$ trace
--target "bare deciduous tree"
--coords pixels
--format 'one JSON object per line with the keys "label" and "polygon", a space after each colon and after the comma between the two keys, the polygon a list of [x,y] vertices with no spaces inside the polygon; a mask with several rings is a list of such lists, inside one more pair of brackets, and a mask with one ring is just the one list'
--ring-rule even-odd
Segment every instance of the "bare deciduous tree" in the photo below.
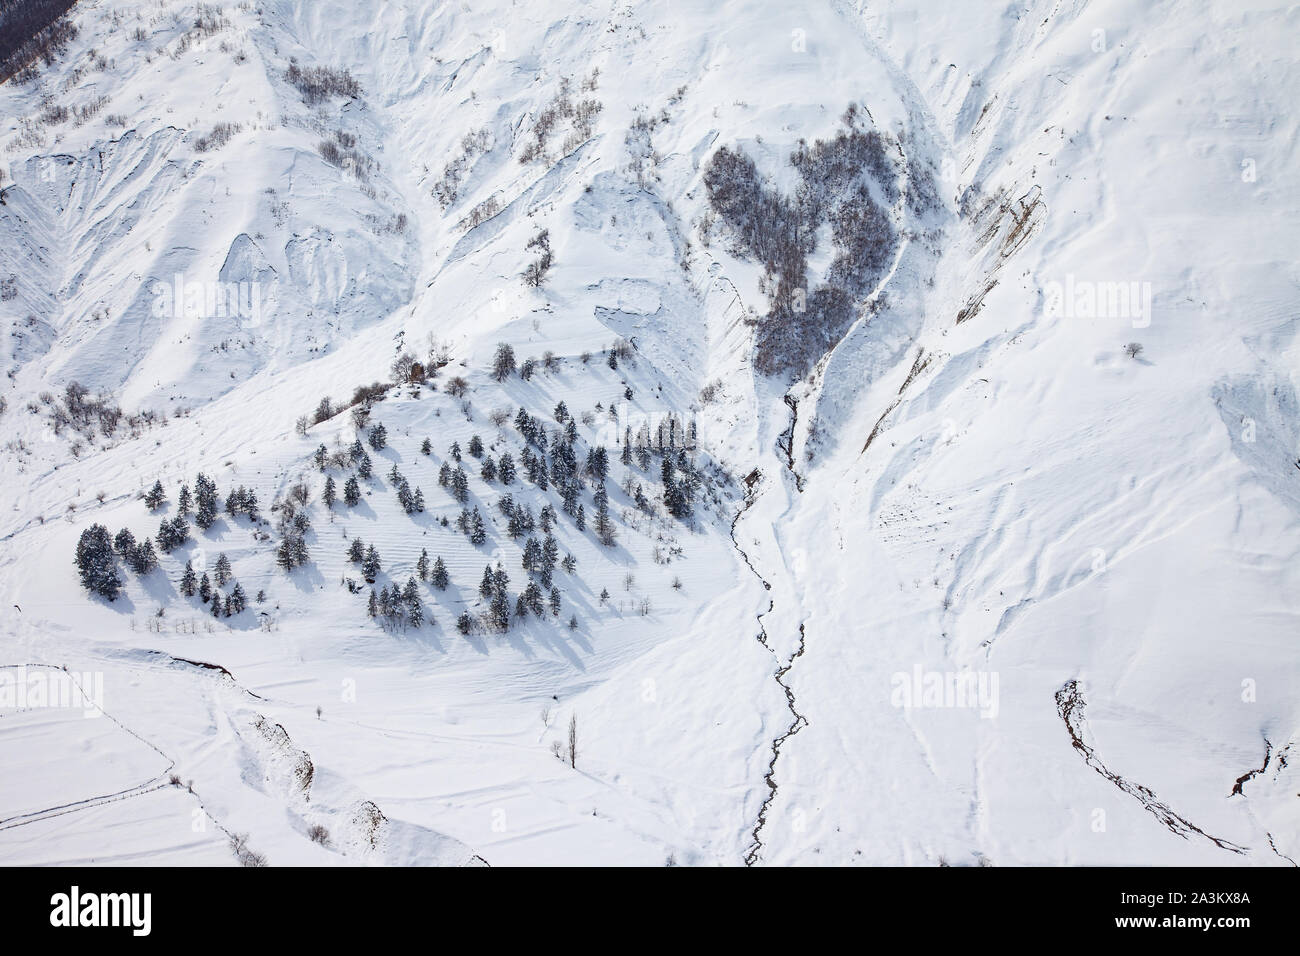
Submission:
{"label": "bare deciduous tree", "polygon": [[568,731],[568,755],[571,767],[576,769],[577,739],[577,734],[576,713],[571,716]]}

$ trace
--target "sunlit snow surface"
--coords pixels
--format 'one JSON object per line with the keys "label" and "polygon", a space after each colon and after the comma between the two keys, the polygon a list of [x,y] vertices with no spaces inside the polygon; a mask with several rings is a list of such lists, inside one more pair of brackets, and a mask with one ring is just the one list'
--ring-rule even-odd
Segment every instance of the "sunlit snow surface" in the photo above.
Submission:
{"label": "sunlit snow surface", "polygon": [[[103,675],[103,716],[40,706],[0,706],[0,859],[7,863],[236,864],[230,833],[274,864],[1286,864],[1300,859],[1300,408],[1296,400],[1296,14],[1277,5],[1100,3],[730,3],[365,5],[271,0],[255,10],[226,5],[226,27],[191,43],[194,6],[77,5],[78,40],[34,84],[0,86],[0,281],[6,372],[0,523],[0,665]],[[496,527],[480,548],[434,519],[459,509],[435,478],[453,440],[519,445],[513,426],[490,423],[492,408],[594,411],[582,442],[618,441],[603,412],[630,387],[635,414],[695,417],[703,457],[734,476],[693,524],[623,525],[608,549],[561,515],[560,548],[579,559],[561,617],[463,638],[453,625],[490,561],[522,583],[518,544]],[[890,210],[902,240],[881,287],[839,344],[794,385],[755,374],[748,315],[766,312],[760,264],[740,259],[719,230],[705,246],[705,164],[719,146],[741,149],[783,190],[796,143],[834,135],[851,101],[903,144],[905,188],[934,178],[942,208]],[[286,576],[244,520],[224,517],[109,605],[80,589],[72,562],[78,536],[92,521],[150,536],[198,471],[256,489],[264,509],[303,475],[315,488],[312,565]],[[354,436],[346,413],[297,436],[294,419],[387,374],[401,348],[424,354],[430,334],[452,348],[438,391],[394,392],[373,411],[390,432],[362,506],[324,513],[312,452]],[[446,560],[453,587],[424,594],[436,625],[391,635],[341,583],[352,537],[377,545],[389,580],[405,583],[422,548]],[[168,421],[73,452],[74,435],[53,435],[40,396],[74,380]],[[182,566],[226,553],[243,588],[269,600],[226,622],[176,592]],[[259,315],[199,317],[158,307],[156,283],[257,282]],[[561,121],[542,161],[519,159],[563,79],[603,107],[576,142]],[[981,676],[995,707],[897,706],[916,676]],[[364,93],[311,105],[283,78],[289,61],[351,70]],[[487,375],[499,340],[523,357],[557,353],[560,369],[498,384]],[[1136,284],[1138,310],[1055,308],[1055,289],[1111,289]],[[638,183],[628,133],[637,115],[655,116],[656,175]],[[556,265],[540,290],[523,284],[527,240],[548,228]],[[383,476],[394,462],[429,498],[426,515],[405,516]],[[369,164],[364,177],[323,160],[317,144],[343,130]],[[445,206],[433,192],[474,130],[487,130]],[[46,95],[70,108],[108,99],[86,122],[37,123]],[[440,386],[457,373],[469,379],[472,421]],[[495,518],[499,491],[472,473],[471,500]],[[636,359],[610,370],[603,351],[621,337],[635,343]],[[158,477],[172,502],[153,516],[137,497]],[[577,769],[554,755],[577,715]],[[223,147],[196,148],[219,122],[241,126]],[[610,504],[629,509],[615,450]],[[499,211],[471,229],[470,213],[489,199]]]}

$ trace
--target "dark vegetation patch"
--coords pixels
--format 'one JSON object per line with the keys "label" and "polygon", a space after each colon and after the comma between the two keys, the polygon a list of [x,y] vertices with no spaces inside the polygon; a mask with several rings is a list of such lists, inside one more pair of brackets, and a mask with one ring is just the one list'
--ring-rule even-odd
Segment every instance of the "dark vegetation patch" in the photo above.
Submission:
{"label": "dark vegetation patch", "polygon": [[[842,129],[830,140],[800,143],[788,160],[799,176],[793,195],[782,194],[760,175],[753,160],[738,150],[723,147],[714,154],[703,175],[712,211],[729,228],[735,254],[758,260],[765,268],[765,290],[769,297],[769,313],[757,320],[756,367],[764,373],[801,375],[842,337],[857,315],[859,304],[885,274],[899,238],[884,208],[873,198],[871,183],[885,202],[893,206],[901,196],[897,182],[898,148],[892,138],[862,126],[858,110],[851,106],[844,115]],[[823,282],[810,290],[806,259],[816,251],[818,231],[828,224],[835,253]]]}
{"label": "dark vegetation patch", "polygon": [[353,78],[348,70],[331,68],[325,66],[304,68],[299,66],[295,59],[291,59],[284,78],[299,91],[308,105],[317,105],[332,97],[355,98],[361,95],[362,90],[359,82]]}
{"label": "dark vegetation patch", "polygon": [[78,33],[78,28],[66,15],[76,0],[0,0],[0,84],[16,77],[21,82],[31,81],[38,75],[38,63],[43,61],[46,66],[51,65]]}

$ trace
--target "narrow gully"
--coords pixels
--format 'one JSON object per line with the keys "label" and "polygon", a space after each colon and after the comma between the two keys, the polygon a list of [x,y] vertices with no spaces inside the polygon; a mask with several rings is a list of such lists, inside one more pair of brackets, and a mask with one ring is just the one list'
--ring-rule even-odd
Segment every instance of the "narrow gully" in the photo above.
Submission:
{"label": "narrow gully", "polygon": [[[776,766],[784,742],[808,725],[809,721],[798,709],[794,693],[786,679],[796,660],[802,656],[806,648],[805,622],[799,624],[799,643],[797,649],[784,664],[779,664],[773,676],[784,693],[792,719],[785,731],[774,739],[771,746],[771,756],[763,779],[768,791],[760,806],[752,832],[752,842],[744,858],[745,866],[752,866],[758,863],[764,847],[762,835],[771,805],[777,795]],[[786,467],[794,477],[797,491],[802,491],[802,482],[794,468],[792,453],[795,427],[797,420],[797,401],[787,395],[785,401],[791,412],[790,425],[777,439],[777,446],[784,454]],[[736,537],[736,527],[740,519],[756,500],[758,493],[747,493],[744,503],[733,519],[730,531],[733,545],[741,555],[747,566],[768,592],[772,592],[772,584],[761,575]],[[767,610],[757,615],[759,626],[758,641],[775,657],[776,653],[769,641],[764,619],[775,607],[774,599],[770,598]]]}

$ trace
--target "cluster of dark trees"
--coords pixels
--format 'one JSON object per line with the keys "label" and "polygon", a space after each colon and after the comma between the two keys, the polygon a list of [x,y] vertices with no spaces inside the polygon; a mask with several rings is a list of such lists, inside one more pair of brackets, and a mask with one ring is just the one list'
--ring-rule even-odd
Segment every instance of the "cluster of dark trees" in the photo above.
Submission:
{"label": "cluster of dark trees", "polygon": [[[891,205],[898,199],[895,143],[875,130],[862,130],[858,111],[852,107],[845,113],[844,126],[831,140],[800,144],[789,159],[799,178],[794,194],[786,197],[764,181],[750,157],[723,146],[706,165],[704,179],[712,210],[732,229],[737,252],[763,263],[769,283],[770,308],[757,325],[755,365],[761,372],[802,374],[838,341],[857,316],[858,303],[886,271],[899,239],[887,214],[872,197],[872,183]],[[810,290],[807,274],[807,257],[815,251],[818,232],[823,223],[830,224],[835,253],[824,283]]]}
{"label": "cluster of dark trees", "polygon": [[[122,410],[105,392],[93,397],[86,387],[75,381],[70,381],[65,387],[60,401],[48,393],[42,393],[41,399],[48,407],[51,426],[56,435],[61,434],[65,428],[69,428],[89,439],[93,437],[96,430],[105,438],[113,437],[124,415]],[[152,424],[155,416],[150,412],[148,424]]]}
{"label": "cluster of dark trees", "polygon": [[215,483],[207,476],[201,473],[196,477],[195,486],[195,523],[200,529],[207,530],[215,522],[219,507],[219,500]]}
{"label": "cluster of dark trees", "polygon": [[424,513],[425,508],[424,496],[421,489],[417,486],[413,491],[408,481],[402,476],[395,462],[388,475],[388,479],[395,489],[398,500],[406,514]]}
{"label": "cluster of dark trees", "polygon": [[168,553],[185,544],[189,537],[189,526],[183,515],[178,514],[171,519],[162,519],[157,536],[158,546],[164,553]]}
{"label": "cluster of dark trees", "polygon": [[23,82],[37,77],[36,63],[43,60],[46,65],[52,64],[78,34],[78,28],[66,15],[76,0],[0,0],[0,84],[16,76]]}
{"label": "cluster of dark trees", "polygon": [[457,529],[468,537],[471,543],[475,545],[480,545],[486,542],[487,536],[486,527],[482,516],[477,506],[471,509],[462,509],[456,520]]}
{"label": "cluster of dark trees", "polygon": [[[485,566],[478,593],[488,601],[487,619],[494,629],[504,631],[509,628],[511,621],[509,594],[509,576],[498,562],[495,569],[490,566]],[[557,587],[549,586],[549,598],[539,581],[529,580],[514,602],[514,616],[522,619],[532,614],[541,618],[548,609],[554,617],[559,615],[562,605],[561,593]],[[468,633],[473,621],[465,614],[458,623],[463,633]]]}
{"label": "cluster of dark trees", "polygon": [[225,509],[229,516],[234,517],[241,514],[246,516],[254,523],[260,523],[259,503],[256,495],[252,490],[240,485],[231,492],[226,498]]}
{"label": "cluster of dark trees", "polygon": [[549,240],[549,230],[542,229],[526,243],[526,249],[538,249],[538,257],[525,268],[524,278],[527,285],[537,288],[542,285],[553,263],[553,257]]}
{"label": "cluster of dark trees", "polygon": [[[484,574],[479,587],[480,596],[488,601],[487,619],[493,628],[499,631],[508,630],[510,624],[509,577],[499,562],[494,570],[489,566],[485,566]],[[468,633],[472,625],[467,612],[458,620],[458,626],[463,633]]]}
{"label": "cluster of dark trees", "polygon": [[382,569],[382,565],[379,553],[373,544],[367,545],[358,538],[354,538],[349,547],[347,555],[349,561],[359,565],[363,576],[367,582],[373,584]]}
{"label": "cluster of dark trees", "polygon": [[115,600],[121,590],[122,582],[117,570],[113,543],[106,528],[97,522],[82,532],[77,547],[75,561],[83,587],[92,593],[101,595],[111,601]]}
{"label": "cluster of dark trees", "polygon": [[[545,491],[554,485],[561,507],[584,532],[590,519],[582,497],[591,489],[592,531],[607,546],[615,543],[615,527],[606,487],[611,460],[605,446],[582,447],[575,420],[562,401],[554,409],[555,426],[549,427],[521,406],[513,421],[523,441],[519,454],[520,467],[530,483]],[[529,579],[511,604],[509,577],[501,566],[486,568],[480,591],[488,606],[484,619],[494,629],[507,630],[513,617],[561,613],[562,595],[553,578],[559,566],[572,575],[578,562],[570,553],[562,558],[556,534],[559,513],[549,501],[535,517],[531,508],[505,492],[497,502],[511,539],[524,538],[522,566]],[[689,517],[699,479],[686,452],[692,439],[675,421],[659,427],[656,446],[645,428],[634,443],[629,429],[624,433],[622,463],[649,473],[654,455],[659,456],[665,508],[677,518]],[[136,542],[127,528],[112,539],[100,524],[83,532],[75,560],[84,586],[113,600],[122,588],[115,561],[119,558],[138,573],[146,574],[158,565],[153,541]],[[189,540],[188,516],[205,531],[214,523],[222,505],[214,480],[200,472],[193,484],[180,487],[175,517],[162,520],[156,539],[160,550],[168,553]],[[463,506],[469,502],[469,478],[464,466],[465,453],[481,462],[480,477],[511,487],[518,479],[514,457],[506,449],[494,460],[477,434],[470,437],[465,451],[454,441],[440,469],[439,480]],[[311,529],[308,485],[298,482],[271,508],[280,542],[276,550],[276,563],[286,571],[310,562],[306,539]],[[215,586],[205,571],[200,577],[187,561],[180,590],[211,605],[214,616],[237,614],[246,608],[246,597],[238,581],[226,596],[219,591],[230,581],[230,564],[223,553],[217,564]],[[369,611],[387,626],[420,626],[426,618],[414,576],[402,587],[370,588]],[[350,507],[360,503],[360,479],[371,478],[371,460],[358,437],[346,451],[331,456],[322,444],[314,457],[323,472],[341,463],[358,469],[343,482],[343,500]],[[376,546],[354,539],[348,548],[348,559],[358,565],[367,583],[374,585],[383,568]],[[394,464],[387,476],[407,514],[424,511],[423,493],[410,485]],[[261,522],[256,493],[240,485],[225,498],[225,511]],[[485,543],[488,528],[479,507],[463,507],[455,525],[475,544]],[[451,584],[441,555],[431,564],[425,549],[415,567],[420,580],[441,591]],[[150,510],[162,508],[168,497],[158,480],[143,497]],[[376,451],[387,446],[387,429],[376,421],[365,436]],[[327,508],[333,508],[338,490],[333,475],[327,474],[322,496]],[[654,509],[637,483],[633,500],[648,513]],[[456,624],[467,633],[477,622],[467,611]],[[431,455],[432,442],[425,438],[420,451]]]}
{"label": "cluster of dark trees", "polygon": [[281,540],[276,552],[276,564],[283,570],[290,571],[309,562],[310,557],[305,538],[312,527],[304,489],[296,495],[292,490],[289,496],[273,505],[271,510],[277,514],[276,528]]}
{"label": "cluster of dark trees", "polygon": [[285,80],[300,91],[307,105],[316,105],[331,97],[355,98],[361,95],[362,89],[358,81],[345,69],[336,69],[325,66],[303,68],[298,65],[295,58],[291,58],[290,63],[285,73]]}
{"label": "cluster of dark trees", "polygon": [[[410,577],[403,588],[384,586],[378,593],[372,588],[369,595],[367,611],[370,617],[380,620],[388,629],[420,628],[425,620],[425,612],[421,603],[415,577]],[[428,620],[432,626],[435,622],[433,617],[429,615]]]}
{"label": "cluster of dark trees", "polygon": [[[238,580],[224,597],[217,588],[226,587],[233,578],[229,561],[224,553],[219,556],[214,568],[215,585],[206,570],[199,578],[190,561],[186,562],[179,588],[181,593],[187,597],[199,596],[201,602],[209,606],[213,617],[231,617],[244,611],[247,606],[247,596]],[[259,591],[259,601],[263,598]]]}
{"label": "cluster of dark trees", "polygon": [[469,492],[468,477],[462,466],[458,463],[454,470],[448,462],[444,461],[440,467],[438,478],[439,485],[448,488],[449,492],[456,501],[463,504],[467,501]]}
{"label": "cluster of dark trees", "polygon": [[[79,539],[74,561],[82,584],[89,591],[113,600],[118,596],[123,582],[117,568],[117,560],[121,559],[131,571],[139,575],[146,575],[158,568],[158,559],[153,542],[149,537],[139,542],[128,528],[123,528],[112,538],[104,525],[96,523],[83,531]],[[170,531],[170,524],[164,520],[163,531]],[[184,520],[178,519],[183,526]]]}
{"label": "cluster of dark trees", "polygon": [[114,550],[132,571],[140,575],[148,574],[158,566],[158,559],[151,539],[147,538],[138,543],[129,529],[123,527],[114,538]]}

